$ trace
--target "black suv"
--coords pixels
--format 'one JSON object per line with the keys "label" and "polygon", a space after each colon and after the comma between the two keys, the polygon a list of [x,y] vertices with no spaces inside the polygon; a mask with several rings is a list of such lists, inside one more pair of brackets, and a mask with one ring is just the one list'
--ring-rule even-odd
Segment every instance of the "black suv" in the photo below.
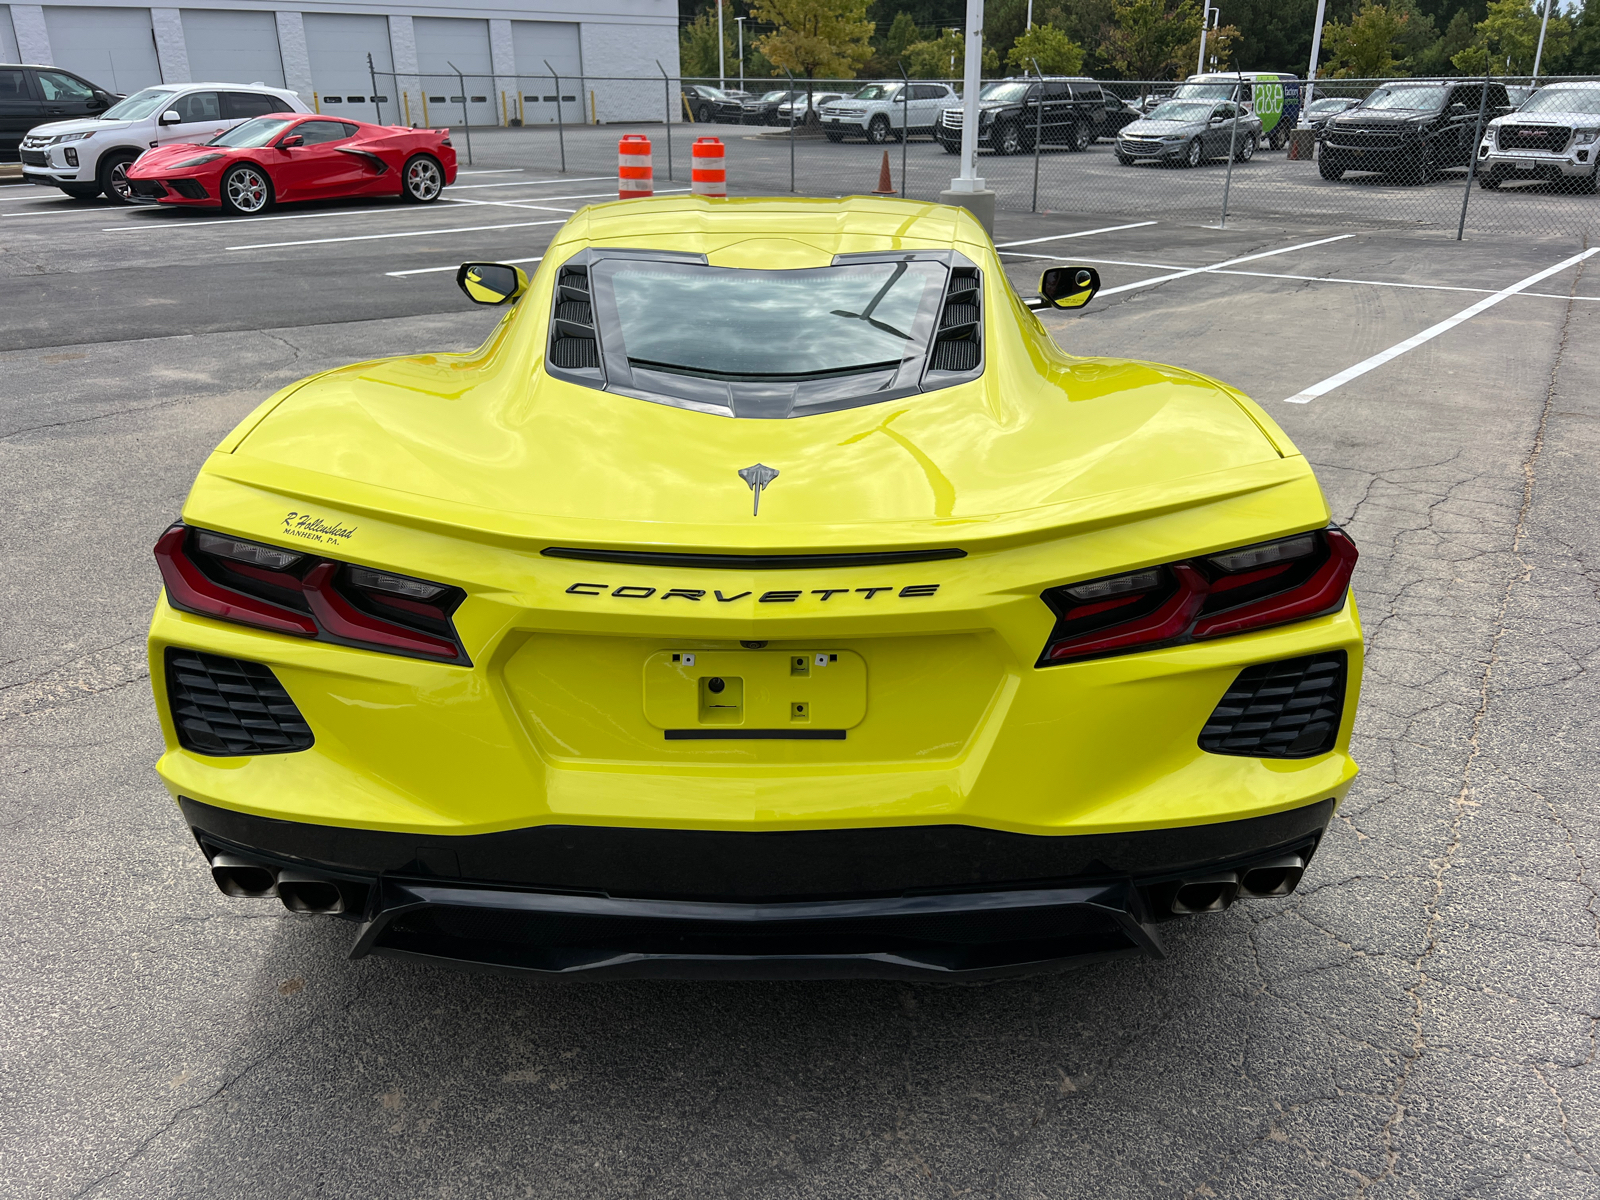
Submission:
{"label": "black suv", "polygon": [[743,123],[744,100],[749,98],[746,93],[729,91],[706,85],[687,84],[682,86],[683,103],[692,120],[697,123]]}
{"label": "black suv", "polygon": [[[1357,107],[1329,118],[1319,135],[1319,167],[1323,179],[1338,180],[1348,171],[1373,171],[1415,183],[1428,182],[1444,168],[1469,165],[1473,154],[1472,142],[1485,85],[1481,82],[1404,80],[1377,88]],[[1484,113],[1485,123],[1512,110],[1505,86],[1491,81]]]}
{"label": "black suv", "polygon": [[[1031,153],[1037,133],[1043,145],[1062,146],[1075,151],[1084,150],[1100,135],[1107,122],[1106,100],[1099,83],[1087,78],[1046,77],[1043,81],[1023,76],[985,84],[979,96],[979,145],[1000,154]],[[959,153],[964,119],[962,107],[945,108],[933,133],[948,153]]]}
{"label": "black suv", "polygon": [[0,158],[17,161],[21,140],[33,127],[51,121],[95,116],[115,103],[120,97],[73,73],[59,68],[27,65],[0,64]]}

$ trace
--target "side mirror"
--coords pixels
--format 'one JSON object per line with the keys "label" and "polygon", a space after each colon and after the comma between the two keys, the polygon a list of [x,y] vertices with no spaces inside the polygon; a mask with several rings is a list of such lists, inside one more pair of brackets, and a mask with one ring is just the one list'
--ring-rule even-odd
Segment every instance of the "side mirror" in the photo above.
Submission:
{"label": "side mirror", "polygon": [[159,125],[164,127],[181,123],[182,119],[179,113],[175,110],[169,109],[163,113],[159,119]]}
{"label": "side mirror", "polygon": [[512,303],[528,290],[529,282],[527,275],[518,267],[501,263],[469,262],[461,265],[456,276],[458,286],[475,303],[494,306]]}
{"label": "side mirror", "polygon": [[1095,268],[1081,266],[1051,267],[1041,274],[1038,293],[1046,303],[1057,309],[1073,309],[1085,307],[1101,287],[1100,278]]}
{"label": "side mirror", "polygon": [[1459,115],[1464,115],[1469,111],[1467,105],[1463,102],[1456,102],[1450,105],[1449,110],[1452,114]]}
{"label": "side mirror", "polygon": [[296,134],[289,134],[278,141],[277,148],[285,150],[302,146],[304,142],[303,136]]}
{"label": "side mirror", "polygon": [[114,103],[114,98],[108,93],[100,89],[96,89],[93,93],[92,104],[94,108],[101,109],[109,107]]}

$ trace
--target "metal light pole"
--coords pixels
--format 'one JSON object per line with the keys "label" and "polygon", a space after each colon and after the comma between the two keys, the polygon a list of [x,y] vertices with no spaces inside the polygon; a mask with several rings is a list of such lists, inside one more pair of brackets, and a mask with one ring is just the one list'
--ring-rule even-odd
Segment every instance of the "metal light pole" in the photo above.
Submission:
{"label": "metal light pole", "polygon": [[1033,5],[1033,0],[1028,0],[1027,9],[1026,24],[1025,31],[1031,30],[1033,23],[1032,19]]}
{"label": "metal light pole", "polygon": [[718,28],[719,88],[724,89],[726,85],[725,58],[725,49],[722,0],[718,0],[717,7]]}
{"label": "metal light pole", "polygon": [[560,150],[561,173],[565,173],[564,130],[560,82],[555,70],[547,60],[543,60],[545,65],[550,72],[555,86],[557,109],[558,139]]}
{"label": "metal light pole", "polygon": [[1306,86],[1302,98],[1299,123],[1301,128],[1309,128],[1309,112],[1314,96],[1314,81],[1316,77],[1320,52],[1320,44],[1325,14],[1326,0],[1318,0]]}
{"label": "metal light pole", "polygon": [[376,75],[372,53],[368,52],[367,60],[372,89],[371,98],[374,104],[377,123],[382,125],[382,114],[377,92]]}
{"label": "metal light pole", "polygon": [[1208,3],[1203,10],[1203,19],[1200,37],[1199,59],[1198,60],[1196,74],[1203,74],[1205,70],[1205,51],[1207,30],[1216,28],[1220,18],[1220,10]]}
{"label": "metal light pole", "polygon": [[991,233],[993,228],[995,193],[985,187],[985,180],[975,174],[978,145],[983,37],[984,0],[966,0],[966,17],[961,156],[961,173],[940,196],[941,203],[966,207]]}
{"label": "metal light pole", "polygon": [[747,17],[736,17],[735,21],[738,26],[738,49],[740,88],[741,92],[745,86],[745,68],[743,52],[743,42],[742,35],[744,22]]}
{"label": "metal light pole", "polygon": [[1551,4],[1551,0],[1545,0],[1543,14],[1533,70],[1533,82],[1536,83],[1542,58],[1542,51],[1545,40]]}

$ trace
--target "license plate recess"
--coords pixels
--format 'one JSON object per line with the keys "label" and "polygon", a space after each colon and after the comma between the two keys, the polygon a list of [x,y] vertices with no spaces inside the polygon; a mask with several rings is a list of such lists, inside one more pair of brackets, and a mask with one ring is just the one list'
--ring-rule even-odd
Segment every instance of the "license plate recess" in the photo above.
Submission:
{"label": "license plate recess", "polygon": [[793,649],[789,650],[724,650],[660,651],[651,655],[644,665],[643,694],[645,719],[662,730],[702,730],[714,735],[718,730],[737,731],[843,731],[860,724],[866,713],[866,665],[856,652],[834,649]]}

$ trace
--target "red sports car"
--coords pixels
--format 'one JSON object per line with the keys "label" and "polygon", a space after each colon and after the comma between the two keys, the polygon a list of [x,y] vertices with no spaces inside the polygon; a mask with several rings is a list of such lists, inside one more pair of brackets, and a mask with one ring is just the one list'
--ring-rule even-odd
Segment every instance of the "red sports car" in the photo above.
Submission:
{"label": "red sports car", "polygon": [[134,195],[164,204],[218,208],[234,213],[259,214],[276,202],[368,195],[396,195],[410,202],[431,203],[456,176],[456,156],[446,130],[384,126],[320,115],[281,114],[250,119],[203,144],[172,145],[146,151],[126,172]]}

